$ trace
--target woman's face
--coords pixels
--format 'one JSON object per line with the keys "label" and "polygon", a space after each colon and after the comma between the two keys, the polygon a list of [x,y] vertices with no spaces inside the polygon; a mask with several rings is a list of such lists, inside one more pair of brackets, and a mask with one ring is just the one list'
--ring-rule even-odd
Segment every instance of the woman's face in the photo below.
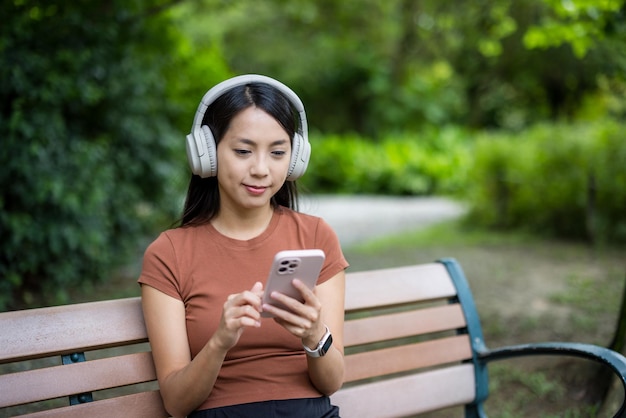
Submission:
{"label": "woman's face", "polygon": [[235,210],[259,208],[270,205],[270,199],[282,186],[286,179],[290,163],[291,147],[291,140],[288,134],[274,118],[264,111],[255,107],[249,107],[237,114],[232,120],[229,127],[217,147],[217,176],[220,194],[220,200],[222,207],[229,207]]}

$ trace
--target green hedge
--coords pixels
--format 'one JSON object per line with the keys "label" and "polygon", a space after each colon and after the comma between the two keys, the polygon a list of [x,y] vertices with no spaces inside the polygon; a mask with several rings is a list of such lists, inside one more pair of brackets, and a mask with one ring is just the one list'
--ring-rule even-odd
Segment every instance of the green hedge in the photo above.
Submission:
{"label": "green hedge", "polygon": [[479,224],[507,228],[522,228],[563,238],[626,243],[626,125],[611,121],[537,126],[517,134],[494,133],[481,135],[476,141],[474,151],[475,160],[468,179],[467,194],[471,204],[470,220]]}
{"label": "green hedge", "polygon": [[316,193],[375,194],[396,195],[415,195],[448,194],[459,191],[463,186],[470,160],[469,148],[467,146],[467,134],[459,128],[430,129],[417,134],[406,134],[390,135],[377,141],[369,140],[355,135],[341,136],[333,135],[312,137],[313,156],[306,174],[300,182],[308,191]]}
{"label": "green hedge", "polygon": [[4,25],[0,25],[0,61],[8,64],[0,66],[0,142],[0,189],[0,310],[36,305],[41,294],[46,296],[45,304],[70,302],[70,290],[98,280],[107,280],[114,270],[136,254],[139,240],[153,233],[156,217],[171,218],[178,203],[169,193],[177,173],[175,164],[184,140],[168,116],[176,114],[169,98],[174,95],[165,79],[173,54],[164,59],[162,52],[174,50],[176,38],[163,28],[171,26],[166,14],[137,19],[147,5],[129,2],[103,7],[91,2],[63,2],[44,7],[43,2],[8,2],[13,4],[4,10]]}
{"label": "green hedge", "polygon": [[312,136],[313,157],[306,175],[300,182],[309,193],[323,193],[413,195],[457,195],[467,200],[470,206],[469,221],[478,225],[508,229],[523,229],[560,238],[610,242],[626,242],[626,125],[620,122],[608,121],[537,125],[521,132],[492,132],[475,134],[459,128],[429,129],[419,133],[390,135],[375,141],[356,136]]}

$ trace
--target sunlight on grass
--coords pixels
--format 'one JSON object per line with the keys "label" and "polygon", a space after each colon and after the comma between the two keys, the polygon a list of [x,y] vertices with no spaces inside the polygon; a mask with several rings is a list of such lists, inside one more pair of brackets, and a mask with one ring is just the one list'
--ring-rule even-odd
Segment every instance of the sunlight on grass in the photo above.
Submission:
{"label": "sunlight on grass", "polygon": [[414,248],[440,246],[457,247],[480,245],[488,246],[499,245],[512,245],[527,244],[541,239],[534,236],[519,232],[506,232],[492,231],[481,228],[475,228],[461,220],[443,222],[428,228],[421,229],[370,241],[352,248],[357,251],[373,252],[392,247],[397,248]]}

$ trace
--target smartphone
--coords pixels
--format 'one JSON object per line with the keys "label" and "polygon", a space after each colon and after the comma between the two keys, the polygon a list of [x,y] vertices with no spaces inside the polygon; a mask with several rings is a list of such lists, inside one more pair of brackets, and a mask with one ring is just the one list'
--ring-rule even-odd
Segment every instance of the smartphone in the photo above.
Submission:
{"label": "smartphone", "polygon": [[[287,250],[278,252],[275,256],[266,282],[263,300],[263,304],[270,304],[286,310],[286,307],[270,298],[272,292],[277,291],[281,293],[303,302],[303,298],[298,290],[292,286],[292,280],[296,278],[300,280],[313,290],[319,276],[325,257],[325,253],[319,249],[309,249],[305,250]],[[262,317],[270,317],[274,315],[267,312],[262,312]]]}

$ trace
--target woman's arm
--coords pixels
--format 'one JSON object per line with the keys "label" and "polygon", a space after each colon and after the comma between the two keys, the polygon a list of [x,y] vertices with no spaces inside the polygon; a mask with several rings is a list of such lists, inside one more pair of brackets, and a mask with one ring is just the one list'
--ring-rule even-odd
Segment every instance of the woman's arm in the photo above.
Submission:
{"label": "woman's arm", "polygon": [[167,295],[147,285],[142,285],[142,303],[147,330],[151,346],[161,393],[167,411],[175,417],[184,417],[205,401],[211,392],[228,350],[236,344],[245,327],[259,327],[262,284],[258,282],[251,290],[230,296],[225,303],[219,328],[193,360],[191,358],[185,323],[185,308],[183,302]]}
{"label": "woman's arm", "polygon": [[305,301],[301,303],[284,295],[276,294],[272,296],[290,308],[291,313],[269,305],[264,305],[262,309],[270,311],[275,315],[275,320],[294,335],[301,338],[303,344],[312,349],[316,347],[326,331],[326,325],[332,334],[333,342],[331,347],[325,356],[316,358],[306,356],[307,360],[309,375],[314,385],[321,393],[329,395],[335,392],[342,386],[344,376],[343,337],[345,282],[345,272],[342,271],[311,291],[300,280],[294,280],[293,285],[299,289]]}
{"label": "woman's arm", "polygon": [[[327,326],[332,334],[333,342],[331,347],[325,356],[316,358],[307,356],[309,375],[316,388],[326,395],[330,395],[341,388],[344,378],[344,351],[343,340],[344,318],[345,276],[346,272],[342,271],[335,276],[317,287],[315,292],[321,304],[321,322]],[[310,348],[315,348],[325,332],[324,327],[321,334],[316,333],[303,340],[303,344]]]}

